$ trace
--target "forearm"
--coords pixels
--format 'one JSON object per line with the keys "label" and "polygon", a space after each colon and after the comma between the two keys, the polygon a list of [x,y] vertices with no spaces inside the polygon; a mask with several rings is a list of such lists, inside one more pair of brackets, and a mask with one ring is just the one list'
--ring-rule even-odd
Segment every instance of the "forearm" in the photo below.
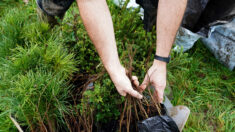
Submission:
{"label": "forearm", "polygon": [[187,0],[159,0],[158,8],[157,21],[157,45],[156,54],[163,57],[167,57],[169,56],[172,45],[174,42],[177,31],[181,23],[185,10],[187,4]]}
{"label": "forearm", "polygon": [[112,73],[112,71],[120,69],[121,66],[118,55],[117,50],[114,33],[113,25],[110,13],[107,5],[106,0],[77,0],[78,5],[80,13],[81,16],[86,29],[90,38],[94,44],[103,63],[106,69],[109,73]]}

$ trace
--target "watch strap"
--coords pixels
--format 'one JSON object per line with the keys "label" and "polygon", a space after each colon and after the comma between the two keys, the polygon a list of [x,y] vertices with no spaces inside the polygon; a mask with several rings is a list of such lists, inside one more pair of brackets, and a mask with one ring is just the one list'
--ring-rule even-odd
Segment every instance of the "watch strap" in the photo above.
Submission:
{"label": "watch strap", "polygon": [[154,59],[168,63],[170,62],[170,57],[162,57],[157,55],[156,55],[155,54]]}

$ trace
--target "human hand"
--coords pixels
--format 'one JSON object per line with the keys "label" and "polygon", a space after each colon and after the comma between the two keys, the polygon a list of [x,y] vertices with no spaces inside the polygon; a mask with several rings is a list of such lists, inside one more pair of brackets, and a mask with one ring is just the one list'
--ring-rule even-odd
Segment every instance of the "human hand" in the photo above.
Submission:
{"label": "human hand", "polygon": [[166,85],[166,75],[167,71],[166,64],[165,62],[160,62],[162,61],[155,60],[153,64],[148,71],[145,77],[143,82],[142,83],[139,88],[143,91],[145,90],[149,83],[151,83],[153,87],[154,85],[155,91],[154,95],[158,102],[162,102],[163,100],[163,96]]}
{"label": "human hand", "polygon": [[129,94],[134,97],[140,99],[144,98],[143,97],[140,93],[133,89],[131,82],[133,80],[133,84],[137,87],[139,86],[139,82],[137,77],[136,76],[132,76],[132,80],[131,81],[130,80],[127,75],[126,72],[125,68],[121,67],[118,71],[110,73],[109,73],[112,80],[117,90],[120,95],[125,96],[128,94]]}

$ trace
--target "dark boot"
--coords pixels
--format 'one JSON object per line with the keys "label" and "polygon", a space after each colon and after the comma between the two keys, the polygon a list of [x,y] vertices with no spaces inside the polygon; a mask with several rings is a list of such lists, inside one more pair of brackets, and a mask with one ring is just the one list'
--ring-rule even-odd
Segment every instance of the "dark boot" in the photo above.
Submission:
{"label": "dark boot", "polygon": [[54,25],[59,25],[59,21],[62,21],[64,17],[64,14],[60,16],[52,16],[47,14],[38,7],[37,8],[37,13],[40,21],[47,23],[52,27],[56,26]]}
{"label": "dark boot", "polygon": [[69,8],[71,5],[75,0],[36,0],[38,8],[37,9],[38,15],[40,19],[41,20],[50,24],[52,28],[53,27],[59,24],[59,21],[62,21],[64,16],[66,12]]}

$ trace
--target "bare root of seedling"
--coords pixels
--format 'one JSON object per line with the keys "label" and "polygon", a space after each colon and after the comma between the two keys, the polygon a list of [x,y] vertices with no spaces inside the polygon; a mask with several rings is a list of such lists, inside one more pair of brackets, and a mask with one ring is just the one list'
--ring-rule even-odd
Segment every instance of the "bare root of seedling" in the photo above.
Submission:
{"label": "bare root of seedling", "polygon": [[[161,115],[161,108],[160,103],[155,100],[152,94],[152,93],[148,87],[148,95],[146,96],[150,96],[150,100],[145,97],[141,100],[139,100],[129,95],[127,95],[124,105],[122,113],[120,117],[119,124],[119,131],[126,131],[128,132],[133,131],[137,131],[137,122],[148,118],[151,116],[158,114]],[[132,65],[133,59],[135,52],[132,51],[132,47],[130,47],[129,50],[129,62],[128,67],[129,67],[127,75],[131,81],[132,75],[132,71],[133,69]],[[140,88],[136,87],[132,82],[133,89],[140,92],[141,91]]]}

